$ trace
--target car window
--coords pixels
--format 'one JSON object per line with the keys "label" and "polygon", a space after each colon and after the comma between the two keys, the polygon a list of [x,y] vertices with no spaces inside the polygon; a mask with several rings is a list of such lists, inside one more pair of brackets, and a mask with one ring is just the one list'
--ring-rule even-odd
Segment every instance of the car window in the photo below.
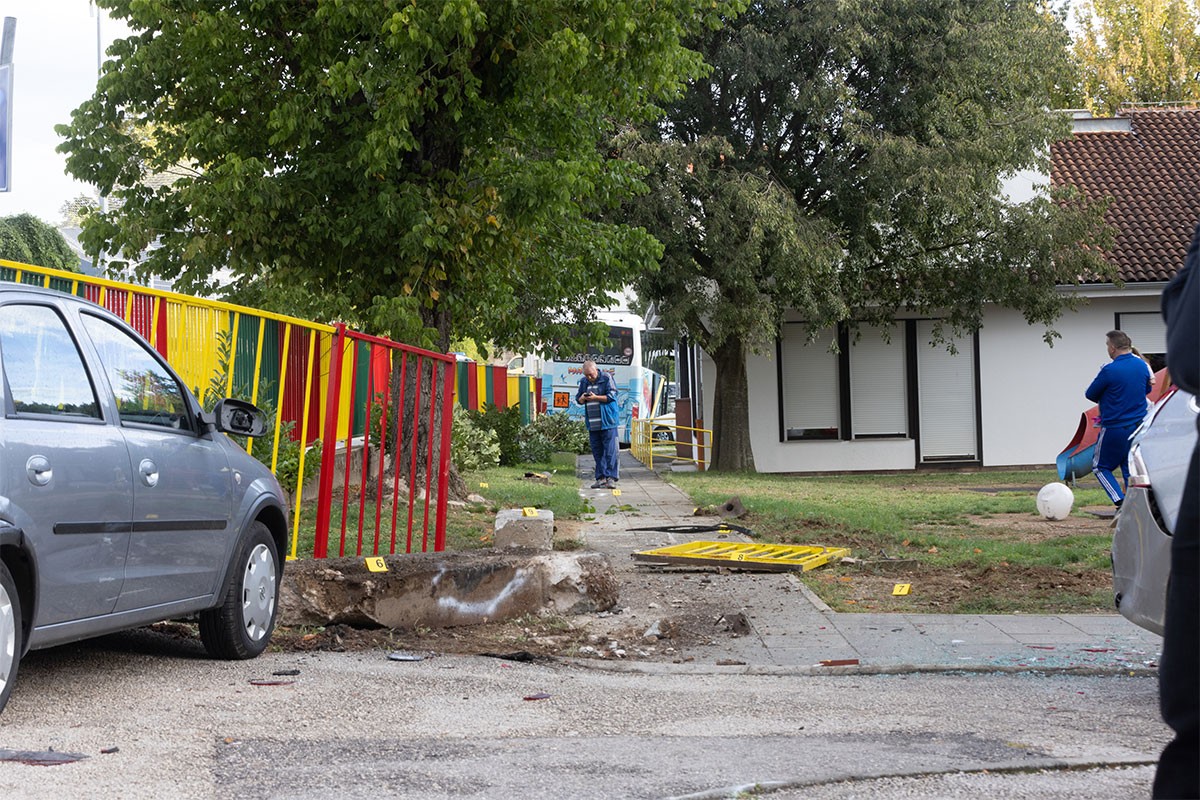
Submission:
{"label": "car window", "polygon": [[64,321],[54,309],[40,305],[11,304],[0,307],[0,350],[3,360],[5,381],[15,414],[44,414],[85,419],[100,419],[99,406],[94,389],[77,346]]}
{"label": "car window", "polygon": [[176,379],[148,350],[142,341],[105,319],[86,313],[81,315],[85,327],[97,350],[117,401],[118,413],[123,424],[136,423],[174,429],[191,430],[191,425],[184,393]]}

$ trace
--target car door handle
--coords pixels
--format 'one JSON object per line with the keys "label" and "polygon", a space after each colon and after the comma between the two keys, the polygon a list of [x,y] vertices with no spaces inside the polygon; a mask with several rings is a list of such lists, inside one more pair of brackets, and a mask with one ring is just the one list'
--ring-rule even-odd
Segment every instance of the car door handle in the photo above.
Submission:
{"label": "car door handle", "polygon": [[33,455],[27,460],[26,467],[28,478],[34,485],[43,486],[47,485],[52,478],[53,473],[49,460],[45,456],[39,455]]}
{"label": "car door handle", "polygon": [[139,465],[139,474],[142,482],[149,487],[155,487],[159,478],[158,466],[151,459],[143,459]]}

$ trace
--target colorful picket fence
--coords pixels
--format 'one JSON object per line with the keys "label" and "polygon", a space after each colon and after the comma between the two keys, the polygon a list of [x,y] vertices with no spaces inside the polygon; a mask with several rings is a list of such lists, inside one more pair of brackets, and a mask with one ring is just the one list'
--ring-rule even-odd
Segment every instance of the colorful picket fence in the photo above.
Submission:
{"label": "colorful picket fence", "polygon": [[458,359],[455,372],[455,400],[461,407],[477,411],[484,411],[490,404],[502,409],[519,406],[522,424],[529,424],[537,416],[540,393],[540,378],[523,374],[509,374],[505,366],[481,364],[471,360]]}
{"label": "colorful picket fence", "polygon": [[[247,442],[247,448],[279,475],[281,451],[296,449],[294,483],[290,558],[296,558],[302,538],[318,558],[326,555],[332,525],[337,521],[340,537],[339,554],[344,554],[347,527],[356,537],[355,555],[444,549],[454,358],[333,326],[235,305],[84,275],[0,260],[0,280],[42,287],[81,296],[120,316],[166,359],[201,400],[210,403],[223,396],[245,397],[277,419],[268,453]],[[398,476],[387,498],[380,483],[371,491],[362,475],[352,480],[349,466],[342,470],[347,480],[340,487],[332,480],[335,452],[368,465],[396,461],[397,436],[372,438],[367,432],[373,416],[386,418],[393,370],[399,378],[411,362],[432,378],[415,382],[406,400],[418,410],[432,435],[408,439],[404,447],[424,447],[421,453],[412,452],[409,463],[414,485],[400,489]],[[316,487],[315,514],[302,504],[313,466],[306,463],[308,450],[318,440],[335,444],[322,448],[321,479]],[[400,492],[406,493],[403,536],[390,535],[397,525]],[[363,526],[387,526],[389,537],[364,536]],[[359,496],[359,513],[352,514],[348,496]],[[365,497],[373,493],[374,512],[366,510]],[[332,512],[340,490],[341,519]],[[388,518],[388,501],[394,509]]]}

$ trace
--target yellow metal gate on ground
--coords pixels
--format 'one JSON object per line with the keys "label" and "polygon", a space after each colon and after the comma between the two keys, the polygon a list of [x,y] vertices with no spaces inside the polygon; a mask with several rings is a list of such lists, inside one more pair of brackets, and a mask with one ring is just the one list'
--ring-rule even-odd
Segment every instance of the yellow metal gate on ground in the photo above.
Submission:
{"label": "yellow metal gate on ground", "polygon": [[848,548],[835,547],[704,541],[697,541],[637,552],[632,555],[635,561],[655,565],[712,565],[755,570],[782,571],[792,570],[807,571],[850,555]]}

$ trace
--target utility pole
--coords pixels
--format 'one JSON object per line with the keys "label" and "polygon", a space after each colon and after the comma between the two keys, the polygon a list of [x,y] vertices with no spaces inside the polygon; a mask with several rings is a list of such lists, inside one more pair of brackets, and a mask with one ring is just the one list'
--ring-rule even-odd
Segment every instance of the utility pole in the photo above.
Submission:
{"label": "utility pole", "polygon": [[5,16],[0,37],[0,191],[7,192],[11,190],[11,157],[12,125],[13,53],[15,44],[16,18]]}
{"label": "utility pole", "polygon": [[[96,22],[96,48],[97,80],[98,82],[102,74],[102,65],[103,51],[101,29],[101,22],[103,15],[95,0],[89,0],[89,11],[95,14]],[[104,275],[103,266],[105,253],[102,247],[96,254],[94,267]],[[98,190],[99,213],[102,217],[107,211],[107,196]]]}

